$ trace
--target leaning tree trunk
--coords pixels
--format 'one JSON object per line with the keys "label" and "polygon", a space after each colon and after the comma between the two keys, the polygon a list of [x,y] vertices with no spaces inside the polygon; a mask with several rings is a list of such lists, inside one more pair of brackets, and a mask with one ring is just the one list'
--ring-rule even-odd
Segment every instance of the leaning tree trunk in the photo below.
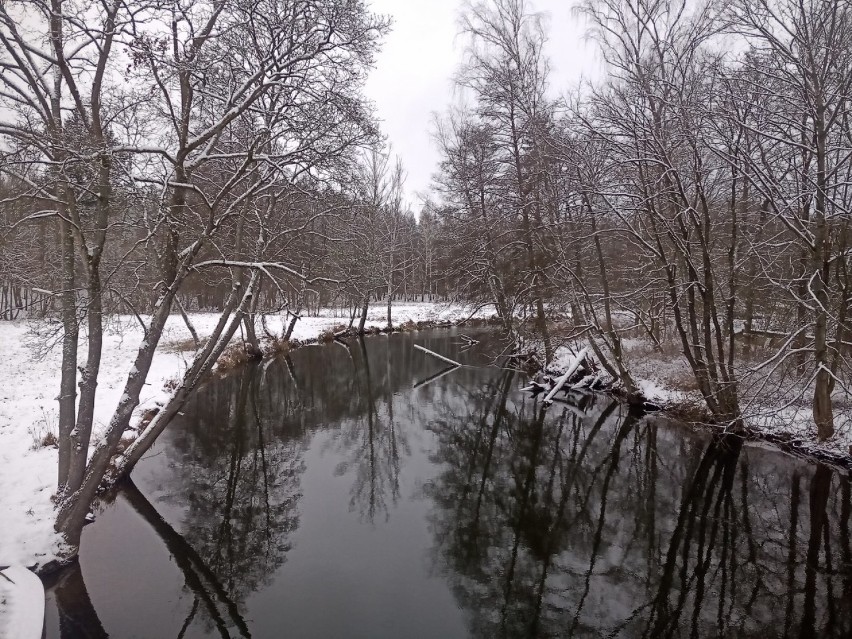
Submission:
{"label": "leaning tree trunk", "polygon": [[129,425],[133,412],[139,403],[139,397],[170,312],[175,294],[187,271],[183,269],[171,287],[166,289],[156,304],[146,338],[140,346],[133,366],[125,384],[124,392],[103,439],[95,450],[88,465],[82,487],[61,502],[55,529],[64,535],[66,542],[73,546],[79,546],[81,532],[93,500],[110,469],[110,464],[114,462],[114,474],[110,479],[114,481],[130,471],[139,458],[152,446],[157,437],[183,405],[190,394],[227,346],[249,309],[260,276],[254,271],[237,310],[231,317],[240,285],[235,285],[226,310],[204,348],[198,353],[166,406],[155,418],[120,458],[114,458],[116,448]]}
{"label": "leaning tree trunk", "polygon": [[245,349],[250,358],[255,359],[260,359],[263,353],[259,343],[255,324],[256,312],[260,295],[260,290],[258,290],[251,300],[251,307],[245,314],[242,320],[245,333]]}
{"label": "leaning tree trunk", "polygon": [[367,323],[367,312],[370,308],[370,295],[368,292],[364,297],[364,302],[362,307],[361,305],[361,317],[358,321],[358,335],[364,335],[364,327]]}
{"label": "leaning tree trunk", "polygon": [[364,298],[358,327],[357,332],[359,335],[363,335],[365,331],[365,326],[367,318],[369,305],[369,293]]}
{"label": "leaning tree trunk", "polygon": [[257,284],[257,277],[251,279],[238,308],[239,287],[234,287],[226,307],[212,335],[185,373],[179,386],[175,389],[166,405],[155,417],[147,427],[125,452],[122,458],[116,465],[116,479],[130,473],[143,454],[149,449],[159,435],[181,409],[192,392],[214,365],[235,334],[256,291],[252,290]]}
{"label": "leaning tree trunk", "polygon": [[124,387],[122,398],[111,419],[106,434],[95,450],[87,467],[81,486],[75,491],[61,500],[55,528],[62,533],[70,545],[78,546],[83,524],[119,441],[129,425],[132,414],[139,402],[139,396],[144,386],[153,357],[169,315],[173,297],[177,290],[169,288],[163,294],[155,306],[154,314],[145,339],[140,346]]}

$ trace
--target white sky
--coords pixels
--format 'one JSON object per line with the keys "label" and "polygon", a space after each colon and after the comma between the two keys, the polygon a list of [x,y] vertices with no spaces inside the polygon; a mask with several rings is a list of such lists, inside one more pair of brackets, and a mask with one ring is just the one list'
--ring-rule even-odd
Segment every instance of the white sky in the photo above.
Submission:
{"label": "white sky", "polygon": [[[383,130],[387,135],[395,153],[401,157],[407,172],[406,193],[413,210],[419,212],[420,198],[416,194],[427,192],[438,162],[438,154],[431,137],[433,113],[443,114],[454,98],[452,79],[461,62],[465,39],[459,35],[459,19],[464,0],[369,0],[374,12],[392,16],[394,22],[392,31],[386,39],[366,88],[367,94],[376,104]],[[556,96],[577,85],[582,78],[596,75],[601,67],[595,45],[586,38],[587,28],[582,18],[573,13],[573,0],[530,0],[530,7],[548,16],[549,41],[547,51],[552,66],[551,91]]]}

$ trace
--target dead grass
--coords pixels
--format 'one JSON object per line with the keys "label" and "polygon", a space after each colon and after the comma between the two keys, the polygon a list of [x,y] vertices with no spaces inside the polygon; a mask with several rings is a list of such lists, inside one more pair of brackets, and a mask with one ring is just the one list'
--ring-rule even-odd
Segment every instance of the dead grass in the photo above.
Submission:
{"label": "dead grass", "polygon": [[320,343],[328,343],[334,340],[335,333],[333,329],[327,329],[318,334],[317,341]]}
{"label": "dead grass", "polygon": [[664,380],[666,387],[670,388],[673,390],[688,393],[700,392],[697,381],[693,375],[682,374],[684,375],[671,375],[666,379]]}
{"label": "dead grass", "polygon": [[42,408],[42,417],[29,430],[32,440],[31,450],[36,450],[51,447],[58,448],[58,417],[55,410],[50,410],[46,411]]}
{"label": "dead grass", "polygon": [[52,432],[46,432],[42,437],[40,443],[41,447],[58,447],[58,439],[56,435]]}
{"label": "dead grass", "polygon": [[143,411],[140,421],[137,427],[137,431],[141,433],[145,430],[154,418],[161,410],[159,407],[153,407],[147,409]]}
{"label": "dead grass", "polygon": [[267,354],[287,354],[293,347],[290,341],[285,339],[276,337],[269,340],[265,343]]}
{"label": "dead grass", "polygon": [[662,342],[661,347],[656,347],[649,339],[633,338],[624,341],[625,358],[631,371],[636,379],[646,379],[656,381],[664,388],[689,394],[698,392],[698,385],[686,360],[683,356],[677,344],[670,341]]}
{"label": "dead grass", "polygon": [[399,331],[406,332],[411,332],[417,330],[417,323],[410,319],[405,322],[401,324],[397,327]]}
{"label": "dead grass", "polygon": [[164,345],[164,351],[173,353],[192,352],[196,351],[197,347],[194,340],[190,337],[185,339],[170,341]]}
{"label": "dead grass", "polygon": [[321,332],[317,337],[317,343],[328,343],[332,342],[337,334],[348,332],[347,326],[343,324],[338,324]]}
{"label": "dead grass", "polygon": [[221,354],[217,363],[217,372],[223,373],[234,369],[249,362],[252,358],[246,351],[242,344],[235,344],[230,346]]}

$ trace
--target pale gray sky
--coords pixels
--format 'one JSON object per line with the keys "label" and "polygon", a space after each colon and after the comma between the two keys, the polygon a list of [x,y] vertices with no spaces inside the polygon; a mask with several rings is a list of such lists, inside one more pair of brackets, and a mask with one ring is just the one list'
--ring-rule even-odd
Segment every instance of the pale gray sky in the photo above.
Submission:
{"label": "pale gray sky", "polygon": [[[426,192],[438,161],[438,154],[431,138],[433,113],[444,113],[453,100],[453,77],[462,59],[464,40],[459,34],[459,16],[464,4],[463,0],[370,0],[373,10],[393,17],[393,32],[387,38],[366,88],[368,96],[376,103],[384,131],[388,136],[395,153],[401,157],[408,175],[406,189],[410,203],[415,211],[419,210],[420,201],[416,194]],[[547,52],[552,65],[551,90],[556,96],[577,85],[581,78],[595,75],[600,69],[599,56],[593,43],[588,42],[586,36],[587,28],[582,19],[572,12],[573,0],[531,0],[532,9],[547,14],[549,39]]]}

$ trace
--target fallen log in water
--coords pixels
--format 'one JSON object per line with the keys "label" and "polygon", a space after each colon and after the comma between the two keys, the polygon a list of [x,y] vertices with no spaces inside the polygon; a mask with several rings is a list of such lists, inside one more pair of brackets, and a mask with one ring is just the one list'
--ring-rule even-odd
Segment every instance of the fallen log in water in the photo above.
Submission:
{"label": "fallen log in water", "polygon": [[544,384],[533,380],[530,385],[521,389],[522,392],[530,392],[534,394],[532,395],[537,395],[542,392],[545,392],[549,388]]}
{"label": "fallen log in water", "polygon": [[420,381],[414,383],[412,388],[416,389],[426,385],[458,369],[460,367],[452,365]]}
{"label": "fallen log in water", "polygon": [[461,366],[463,365],[456,361],[441,355],[424,347],[415,344],[414,347],[416,349],[431,355],[439,359],[455,366]]}
{"label": "fallen log in water", "polygon": [[580,366],[585,360],[587,356],[588,349],[584,348],[579,353],[563,375],[558,379],[553,387],[544,399],[544,403],[551,404],[554,397],[577,371]]}

